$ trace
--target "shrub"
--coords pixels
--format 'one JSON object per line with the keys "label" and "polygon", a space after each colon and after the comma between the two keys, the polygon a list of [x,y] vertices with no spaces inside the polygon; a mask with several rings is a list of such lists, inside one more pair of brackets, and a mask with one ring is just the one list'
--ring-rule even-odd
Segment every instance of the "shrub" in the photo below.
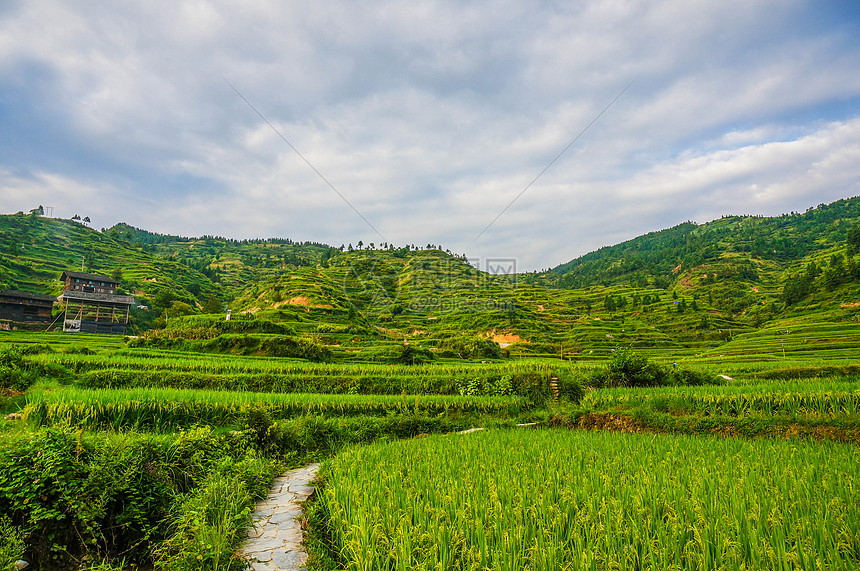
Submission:
{"label": "shrub", "polygon": [[482,337],[474,337],[458,336],[446,340],[440,347],[445,354],[455,355],[465,359],[499,359],[502,357],[499,345],[490,339]]}
{"label": "shrub", "polygon": [[660,366],[650,362],[646,357],[638,355],[627,349],[619,349],[612,356],[604,373],[606,386],[617,387],[642,387],[657,386],[663,384],[666,373]]}
{"label": "shrub", "polygon": [[650,361],[646,357],[634,353],[626,348],[615,350],[606,367],[591,374],[587,381],[589,385],[596,387],[647,387],[671,385],[678,386],[692,386],[708,384],[720,384],[724,381],[709,373],[680,368],[671,368],[659,365]]}
{"label": "shrub", "polygon": [[69,371],[61,365],[53,363],[41,364],[29,362],[23,356],[40,352],[38,346],[19,349],[13,346],[0,350],[0,387],[21,391],[25,390],[42,377],[50,377],[63,380],[69,376]]}

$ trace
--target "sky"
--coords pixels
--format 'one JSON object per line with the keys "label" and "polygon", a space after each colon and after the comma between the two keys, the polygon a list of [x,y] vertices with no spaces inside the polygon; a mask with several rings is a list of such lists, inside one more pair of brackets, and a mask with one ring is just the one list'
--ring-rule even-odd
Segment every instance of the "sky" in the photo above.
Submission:
{"label": "sky", "polygon": [[46,206],[54,217],[89,216],[95,229],[123,222],[152,231],[187,236],[217,235],[236,239],[279,237],[333,244],[441,245],[483,267],[495,260],[512,260],[519,272],[550,268],[596,249],[689,220],[702,223],[731,214],[777,215],[860,194],[860,2],[849,0],[642,0],[354,1],[152,2],[0,0],[0,214]]}

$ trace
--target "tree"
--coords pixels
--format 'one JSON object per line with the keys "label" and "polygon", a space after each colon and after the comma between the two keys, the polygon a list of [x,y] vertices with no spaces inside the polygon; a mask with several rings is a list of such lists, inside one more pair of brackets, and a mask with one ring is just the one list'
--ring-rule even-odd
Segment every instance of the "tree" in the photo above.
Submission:
{"label": "tree", "polygon": [[37,206],[39,207],[30,210],[30,214],[32,215],[39,216],[43,216],[44,214],[44,209],[42,205]]}
{"label": "tree", "polygon": [[165,309],[169,307],[173,302],[177,300],[177,296],[172,290],[168,289],[161,289],[155,296],[153,299],[153,304],[157,307]]}
{"label": "tree", "polygon": [[210,295],[202,307],[202,312],[209,314],[220,313],[222,310],[222,304],[214,295]]}
{"label": "tree", "polygon": [[850,228],[848,232],[847,240],[846,241],[848,249],[848,255],[852,256],[859,252],[860,252],[860,223],[857,223]]}
{"label": "tree", "polygon": [[811,293],[812,289],[811,282],[808,277],[808,274],[789,277],[783,287],[782,299],[786,305],[792,305],[806,298]]}
{"label": "tree", "polygon": [[83,222],[87,224],[89,224],[91,221],[89,217],[87,216],[83,218]]}
{"label": "tree", "polygon": [[82,219],[81,218],[78,214],[76,214],[70,219],[78,221]]}
{"label": "tree", "polygon": [[830,290],[832,290],[845,281],[846,276],[846,272],[844,264],[844,259],[842,254],[833,254],[830,259],[830,265],[824,272],[823,280],[826,287]]}
{"label": "tree", "polygon": [[122,281],[123,277],[123,272],[122,268],[118,267],[112,271],[111,276],[112,279],[119,283]]}
{"label": "tree", "polygon": [[604,300],[604,307],[606,310],[611,312],[616,310],[616,304],[614,299],[611,295],[607,295]]}

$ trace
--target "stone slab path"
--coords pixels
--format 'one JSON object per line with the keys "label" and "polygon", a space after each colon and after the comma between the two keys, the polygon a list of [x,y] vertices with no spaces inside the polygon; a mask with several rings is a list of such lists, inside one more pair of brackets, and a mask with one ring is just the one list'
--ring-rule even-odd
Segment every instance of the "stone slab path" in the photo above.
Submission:
{"label": "stone slab path", "polygon": [[301,504],[313,494],[316,488],[311,484],[317,473],[320,464],[312,464],[302,468],[291,470],[275,480],[267,498],[257,504],[253,517],[254,526],[248,533],[248,539],[242,550],[242,555],[248,562],[252,571],[296,571],[304,568],[308,556],[301,545],[303,536],[301,523],[298,518],[302,515]]}

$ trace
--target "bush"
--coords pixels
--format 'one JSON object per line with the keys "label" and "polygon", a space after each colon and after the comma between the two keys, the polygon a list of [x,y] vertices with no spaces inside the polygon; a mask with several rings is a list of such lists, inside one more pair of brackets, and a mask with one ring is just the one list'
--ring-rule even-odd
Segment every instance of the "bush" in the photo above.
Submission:
{"label": "bush", "polygon": [[694,386],[708,384],[721,384],[723,381],[713,374],[681,368],[671,368],[659,365],[650,361],[646,357],[634,353],[628,349],[617,349],[612,355],[609,362],[604,369],[592,373],[588,380],[588,384],[595,387],[647,387],[671,385],[676,386]]}
{"label": "bush", "polygon": [[260,355],[264,356],[301,358],[316,362],[329,361],[332,356],[330,350],[305,339],[280,335],[274,335],[263,337],[244,334],[221,334],[210,338],[196,330],[192,330],[192,337],[187,337],[176,331],[167,330],[151,332],[145,336],[128,341],[128,347],[133,348],[149,347],[197,352],[222,353],[245,355]]}
{"label": "bush", "polygon": [[666,370],[651,362],[645,356],[637,355],[627,349],[620,349],[613,354],[604,374],[605,386],[616,387],[646,387],[663,385],[666,374]]}
{"label": "bush", "polygon": [[[24,558],[40,569],[76,568],[80,560],[98,561],[125,556],[128,565],[151,568],[153,554],[159,566],[199,569],[204,568],[195,557],[202,554],[208,563],[223,561],[237,546],[237,535],[243,521],[242,511],[253,504],[251,498],[263,496],[280,466],[255,453],[246,435],[240,432],[217,435],[209,428],[196,428],[171,436],[139,435],[89,435],[67,428],[43,430],[33,435],[6,442],[0,450],[0,513],[9,515],[11,521],[0,521],[0,557],[22,556],[15,538],[28,540]],[[183,563],[187,550],[183,546],[193,546],[196,565]]]}
{"label": "bush", "polygon": [[446,340],[440,347],[445,355],[455,355],[465,359],[500,359],[502,356],[499,345],[490,339],[482,337],[472,337],[458,336]]}
{"label": "bush", "polygon": [[19,349],[13,346],[0,350],[0,387],[20,391],[24,391],[42,377],[49,377],[62,380],[67,378],[70,373],[66,368],[58,364],[51,363],[43,364],[33,363],[25,359],[25,355],[43,352],[38,346]]}
{"label": "bush", "polygon": [[432,361],[436,359],[435,355],[430,350],[410,345],[404,345],[396,361],[403,364],[413,365],[418,364],[424,364]]}

